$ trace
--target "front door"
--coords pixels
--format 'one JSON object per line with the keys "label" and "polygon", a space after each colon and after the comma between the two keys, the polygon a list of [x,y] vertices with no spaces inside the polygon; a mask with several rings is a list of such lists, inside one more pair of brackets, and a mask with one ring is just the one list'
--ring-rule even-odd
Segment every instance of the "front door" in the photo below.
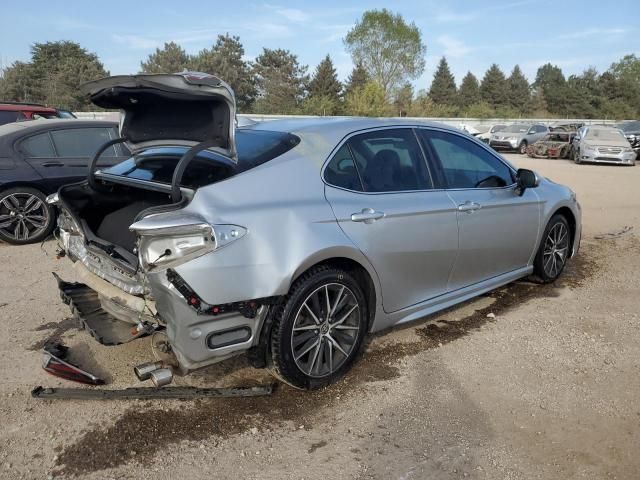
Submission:
{"label": "front door", "polygon": [[456,257],[458,236],[455,205],[444,190],[436,191],[413,129],[409,128],[379,129],[351,137],[334,156],[325,171],[326,195],[344,232],[364,254],[376,270],[381,284],[383,308],[388,312],[397,311],[446,292],[448,279]]}
{"label": "front door", "polygon": [[439,163],[448,194],[456,206],[459,230],[459,253],[448,286],[448,290],[455,290],[527,266],[531,261],[536,248],[541,210],[540,200],[534,190],[528,189],[521,197],[517,193],[515,183],[515,172],[495,154],[473,141],[455,133],[435,130],[422,130],[421,135],[427,142],[427,146]]}

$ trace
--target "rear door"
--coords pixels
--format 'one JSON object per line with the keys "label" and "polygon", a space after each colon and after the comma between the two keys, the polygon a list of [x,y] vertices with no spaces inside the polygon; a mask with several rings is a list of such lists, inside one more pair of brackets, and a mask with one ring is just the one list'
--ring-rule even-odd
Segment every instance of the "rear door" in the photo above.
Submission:
{"label": "rear door", "polygon": [[420,146],[412,128],[390,128],[374,130],[352,136],[339,148],[324,170],[326,199],[330,202],[341,228],[368,259],[375,269],[381,282],[383,308],[388,312],[397,311],[446,292],[447,281],[455,260],[458,237],[455,205],[444,190],[436,190]]}
{"label": "rear door", "polygon": [[459,230],[459,251],[448,286],[448,290],[455,290],[527,266],[535,250],[540,220],[541,205],[534,189],[527,189],[521,197],[516,193],[515,172],[493,152],[462,135],[446,131],[421,129],[420,133],[425,142],[425,146],[437,160],[448,194],[456,205]]}
{"label": "rear door", "polygon": [[[81,180],[87,175],[89,162],[94,154],[102,144],[117,136],[116,128],[102,126],[97,127],[65,128],[42,132],[23,139],[18,145],[18,149],[27,162],[43,177],[48,179],[56,186]],[[99,166],[110,166],[123,160],[128,157],[128,152],[118,145],[111,147],[105,151],[98,163]]]}

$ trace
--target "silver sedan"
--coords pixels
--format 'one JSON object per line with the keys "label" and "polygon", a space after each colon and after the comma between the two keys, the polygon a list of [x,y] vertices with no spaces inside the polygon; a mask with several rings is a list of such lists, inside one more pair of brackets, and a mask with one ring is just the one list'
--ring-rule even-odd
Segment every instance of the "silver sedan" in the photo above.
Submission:
{"label": "silver sedan", "polygon": [[[315,119],[265,122],[235,129],[232,91],[220,80],[207,82],[181,75],[123,77],[90,84],[89,93],[97,106],[125,109],[121,133],[134,157],[110,169],[93,171],[85,184],[63,187],[53,201],[61,208],[60,236],[82,282],[112,324],[138,325],[138,333],[153,330],[167,336],[165,346],[172,370],[183,374],[246,351],[256,367],[269,366],[283,380],[299,388],[316,389],[336,380],[350,368],[368,334],[420,318],[532,274],[541,282],[553,282],[578,250],[581,232],[581,211],[573,191],[526,170],[518,170],[484,144],[440,123],[376,119]],[[76,284],[60,283],[64,294],[73,303]],[[178,119],[186,128],[172,128]]]}

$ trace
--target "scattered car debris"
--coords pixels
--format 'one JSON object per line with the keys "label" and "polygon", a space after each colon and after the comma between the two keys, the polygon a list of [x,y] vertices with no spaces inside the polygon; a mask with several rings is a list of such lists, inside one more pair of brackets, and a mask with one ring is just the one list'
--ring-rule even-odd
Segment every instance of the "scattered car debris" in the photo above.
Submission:
{"label": "scattered car debris", "polygon": [[33,398],[46,399],[104,400],[164,399],[185,399],[235,397],[251,397],[272,395],[274,388],[273,384],[259,386],[231,388],[206,388],[184,387],[166,387],[162,388],[144,387],[132,387],[118,390],[73,388],[37,387],[32,390],[31,394]]}
{"label": "scattered car debris", "polygon": [[573,152],[572,147],[573,138],[576,134],[575,132],[557,131],[553,131],[544,136],[543,138],[528,146],[526,152],[529,157],[536,158],[570,158]]}
{"label": "scattered car debris", "polygon": [[64,360],[68,352],[68,348],[59,342],[46,344],[43,350],[43,369],[54,376],[81,383],[93,385],[105,385],[104,380]]}
{"label": "scattered car debris", "polygon": [[624,226],[623,228],[617,231],[612,232],[608,232],[603,234],[596,235],[594,238],[599,240],[606,239],[612,239],[620,237],[626,234],[631,232],[633,230],[633,226]]}

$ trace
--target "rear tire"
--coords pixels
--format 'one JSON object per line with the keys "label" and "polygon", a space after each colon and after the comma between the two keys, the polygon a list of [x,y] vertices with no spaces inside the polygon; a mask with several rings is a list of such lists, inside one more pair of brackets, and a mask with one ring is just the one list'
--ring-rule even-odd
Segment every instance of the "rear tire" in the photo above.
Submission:
{"label": "rear tire", "polygon": [[20,245],[40,242],[48,236],[55,226],[55,209],[46,203],[46,197],[41,191],[28,187],[14,187],[0,192],[0,240],[15,245]]}
{"label": "rear tire", "polygon": [[348,271],[329,266],[318,266],[303,274],[294,284],[282,303],[275,307],[273,327],[271,333],[271,362],[274,375],[294,387],[308,390],[321,388],[334,382],[347,372],[360,351],[368,326],[368,312],[366,298],[361,287]]}
{"label": "rear tire", "polygon": [[545,228],[539,248],[534,261],[534,279],[541,283],[552,283],[558,278],[566,266],[566,262],[570,254],[571,240],[571,231],[568,222],[564,216],[560,214],[556,214],[551,219]]}

